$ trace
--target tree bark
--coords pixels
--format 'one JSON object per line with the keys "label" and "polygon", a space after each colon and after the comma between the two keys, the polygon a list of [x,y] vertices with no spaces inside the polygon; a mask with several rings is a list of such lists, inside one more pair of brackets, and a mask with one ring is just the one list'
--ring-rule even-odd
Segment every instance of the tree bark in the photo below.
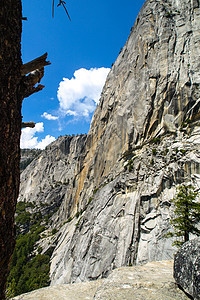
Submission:
{"label": "tree bark", "polygon": [[[189,227],[190,223],[189,216],[190,212],[189,211],[188,203],[186,201],[185,208],[185,228],[188,228],[188,230],[185,230],[184,233],[184,243],[188,241],[189,241]],[[188,187],[186,187],[186,198],[188,198]]]}
{"label": "tree bark", "polygon": [[5,300],[5,295],[6,283],[10,260],[15,246],[15,230],[14,217],[19,190],[20,176],[20,142],[21,128],[26,126],[30,127],[34,127],[32,122],[22,124],[21,107],[23,99],[30,96],[32,94],[42,90],[44,86],[40,84],[36,85],[40,81],[44,74],[44,66],[49,65],[50,61],[46,61],[47,53],[36,59],[22,66],[21,53],[22,10],[21,0],[0,0],[0,91],[0,300]]}
{"label": "tree bark", "polygon": [[5,299],[5,290],[9,264],[15,244],[15,234],[14,217],[16,204],[19,191],[20,171],[19,172],[20,154],[21,115],[21,110],[22,96],[20,92],[22,62],[21,59],[21,45],[22,13],[21,0],[1,0],[0,3],[0,86],[0,298],[1,300]]}
{"label": "tree bark", "polygon": [[52,64],[48,61],[46,61],[47,57],[47,53],[46,53],[41,56],[27,63],[22,66],[21,74],[24,75],[25,75],[34,71],[38,69],[38,70],[44,67],[45,66]]}

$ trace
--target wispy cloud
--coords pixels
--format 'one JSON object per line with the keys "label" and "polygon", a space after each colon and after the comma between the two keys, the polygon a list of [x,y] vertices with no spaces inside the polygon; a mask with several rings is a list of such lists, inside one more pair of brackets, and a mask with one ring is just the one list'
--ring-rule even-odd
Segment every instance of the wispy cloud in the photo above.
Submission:
{"label": "wispy cloud", "polygon": [[89,70],[82,68],[74,72],[74,76],[71,79],[65,78],[60,82],[57,94],[58,99],[60,103],[60,111],[62,115],[69,115],[75,117],[83,117],[88,118],[89,115],[94,112],[99,100],[103,86],[105,82],[107,75],[110,69],[101,67],[103,68],[92,68]]}
{"label": "wispy cloud", "polygon": [[40,141],[38,141],[38,137],[35,136],[36,133],[39,133],[44,132],[44,126],[43,122],[36,123],[36,124],[34,128],[28,128],[22,129],[21,142],[20,144],[21,148],[36,148],[43,149],[49,144],[54,141],[55,141],[55,137],[48,135],[43,139]]}
{"label": "wispy cloud", "polygon": [[56,120],[59,118],[56,116],[54,116],[46,112],[45,112],[40,116],[48,120]]}

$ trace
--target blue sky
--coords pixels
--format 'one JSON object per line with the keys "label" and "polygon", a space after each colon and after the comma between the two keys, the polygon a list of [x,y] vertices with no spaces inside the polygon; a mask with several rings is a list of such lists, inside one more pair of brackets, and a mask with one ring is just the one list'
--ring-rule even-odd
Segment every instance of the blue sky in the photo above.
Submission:
{"label": "blue sky", "polygon": [[37,124],[34,129],[27,128],[22,130],[22,135],[21,148],[43,148],[50,142],[54,140],[61,135],[87,133],[89,129],[91,118],[98,100],[107,75],[112,63],[114,63],[118,55],[120,50],[124,45],[128,37],[137,15],[145,0],[130,1],[108,0],[95,1],[89,0],[72,0],[66,1],[66,5],[71,18],[70,22],[63,8],[57,6],[59,1],[55,0],[54,18],[52,18],[52,4],[53,0],[23,0],[23,16],[28,18],[28,21],[23,21],[22,48],[22,58],[25,63],[47,52],[51,65],[45,68],[45,74],[41,83],[45,85],[44,90],[27,98],[23,102],[22,113],[24,122],[33,121]]}

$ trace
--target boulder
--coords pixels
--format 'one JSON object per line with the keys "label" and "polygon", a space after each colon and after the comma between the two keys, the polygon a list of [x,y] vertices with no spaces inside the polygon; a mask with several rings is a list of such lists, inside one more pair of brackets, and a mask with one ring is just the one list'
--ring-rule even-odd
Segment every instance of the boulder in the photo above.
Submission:
{"label": "boulder", "polygon": [[184,291],[190,295],[195,299],[199,300],[200,298],[200,237],[185,243],[176,254],[174,260],[174,278],[176,282]]}

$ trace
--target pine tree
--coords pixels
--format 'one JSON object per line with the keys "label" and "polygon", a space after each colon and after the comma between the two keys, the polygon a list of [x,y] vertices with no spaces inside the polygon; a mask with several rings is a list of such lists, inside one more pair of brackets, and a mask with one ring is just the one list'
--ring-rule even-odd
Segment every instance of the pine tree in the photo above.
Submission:
{"label": "pine tree", "polygon": [[[189,234],[191,233],[195,234],[199,236],[200,234],[200,230],[196,226],[199,221],[200,223],[200,204],[196,200],[198,193],[193,185],[187,185],[183,184],[179,186],[175,198],[171,200],[175,204],[174,217],[170,221],[174,229],[174,231],[167,234],[168,237],[175,237],[179,238],[172,244],[179,247],[183,244],[189,240]],[[182,241],[180,241],[179,237],[182,237]]]}

